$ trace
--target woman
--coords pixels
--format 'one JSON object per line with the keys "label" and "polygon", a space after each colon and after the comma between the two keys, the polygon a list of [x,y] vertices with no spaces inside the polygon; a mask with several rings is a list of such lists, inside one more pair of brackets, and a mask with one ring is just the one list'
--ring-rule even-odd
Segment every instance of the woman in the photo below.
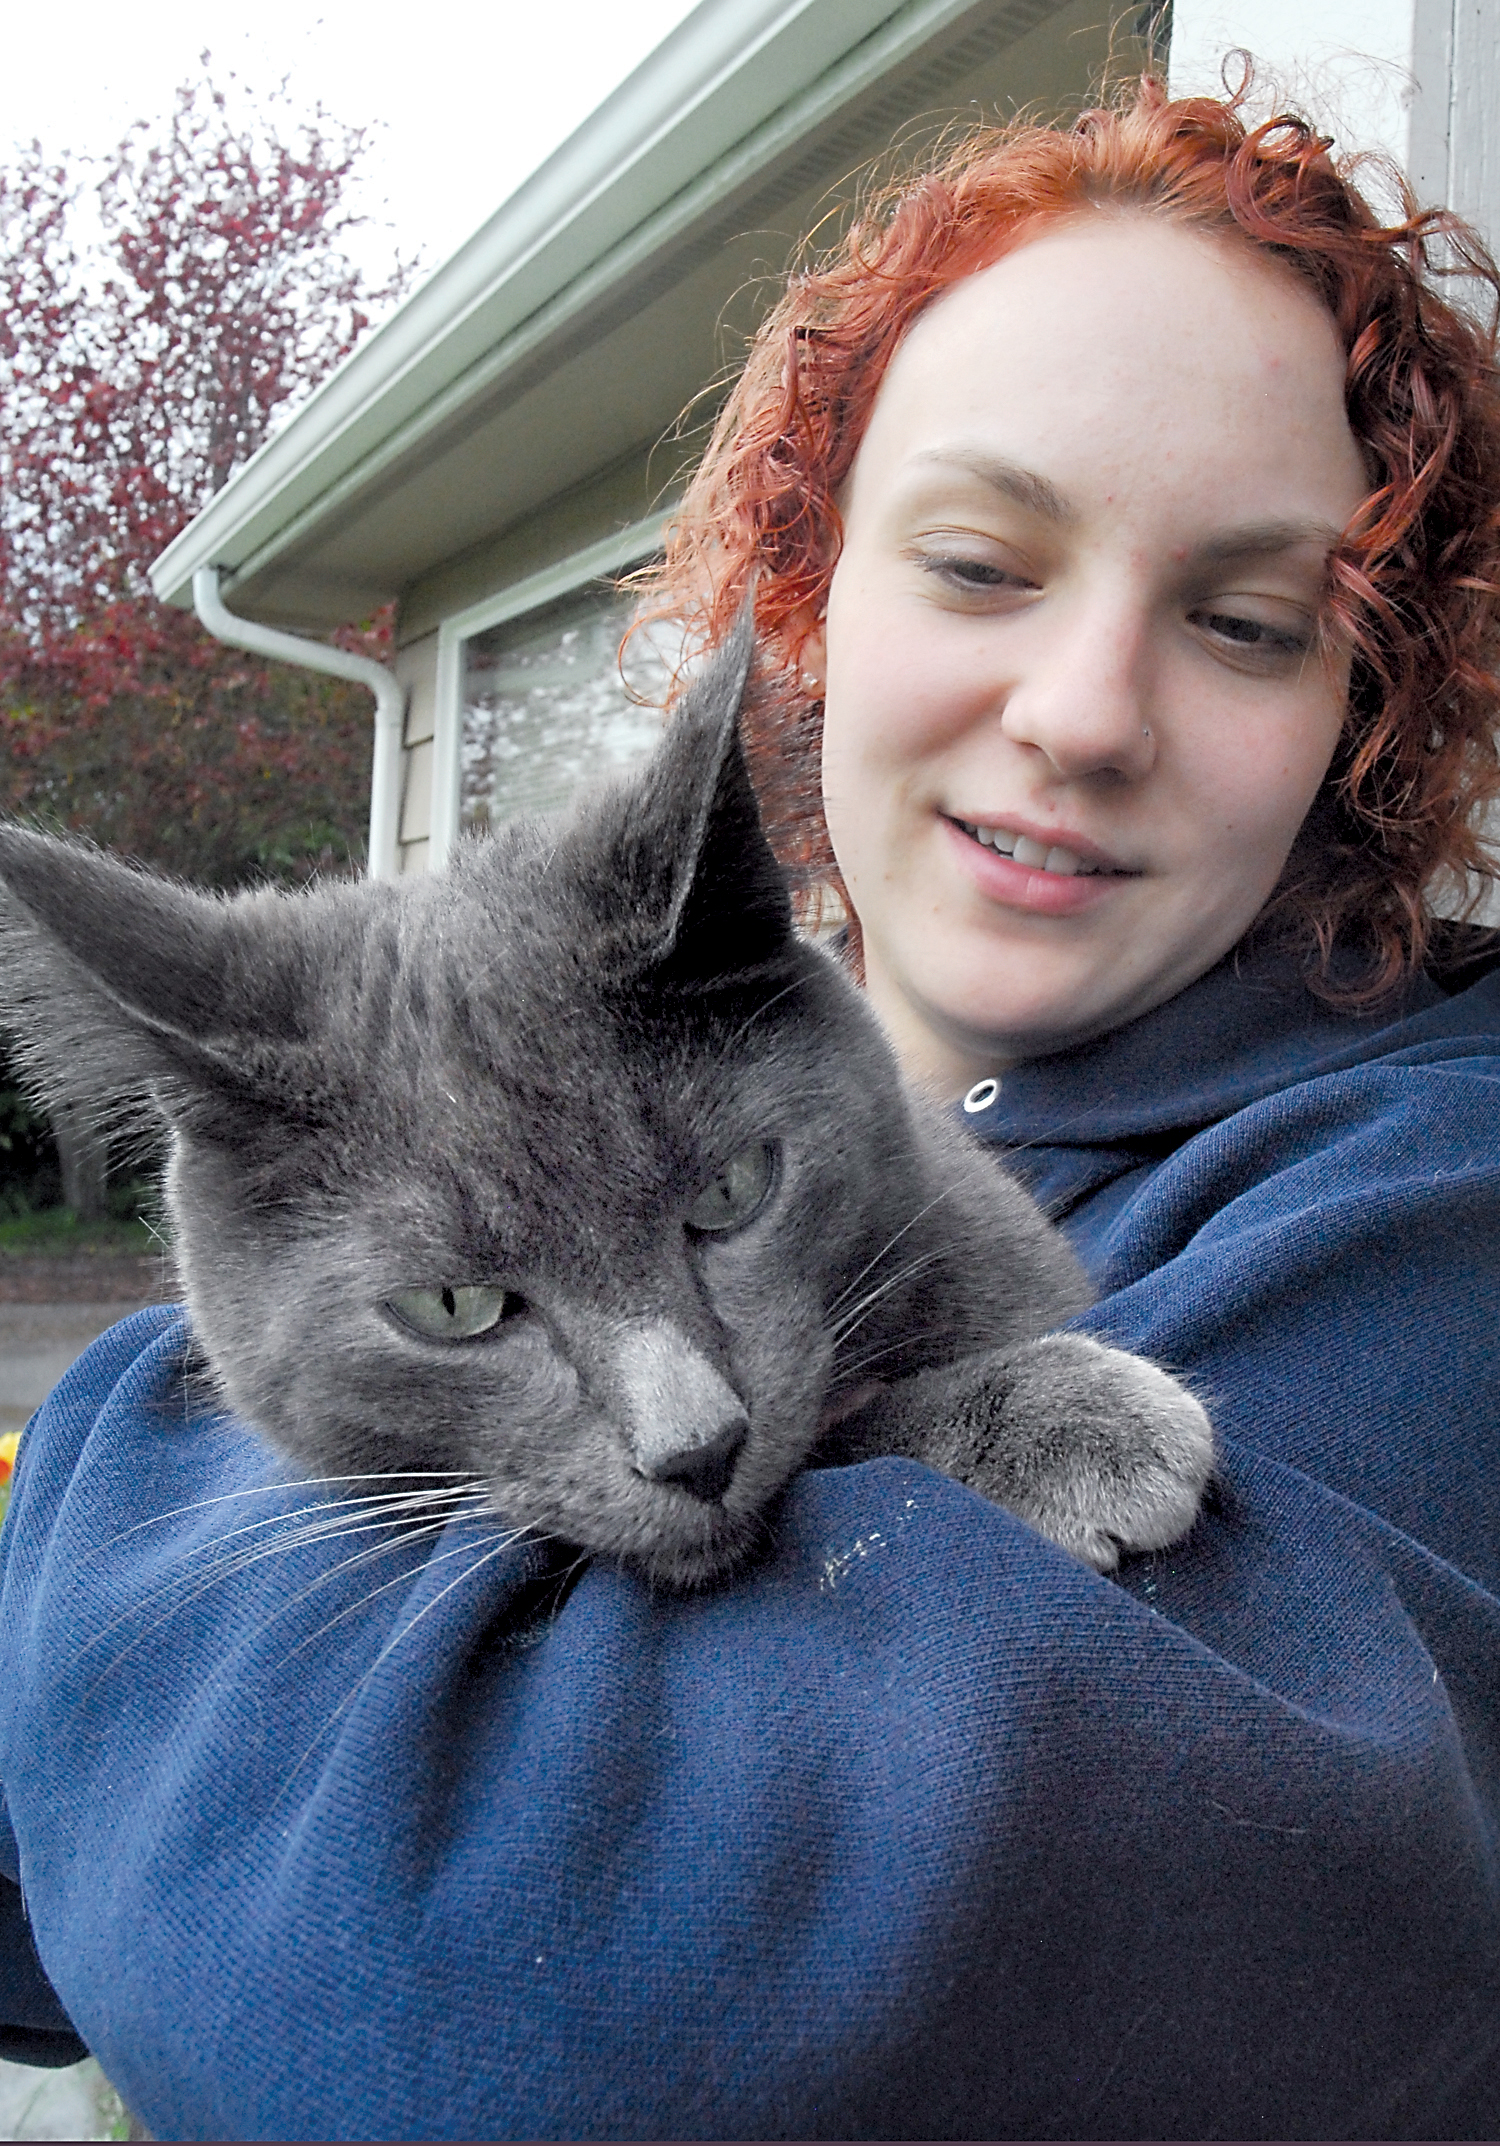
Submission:
{"label": "woman", "polygon": [[[1495,575],[1500,439],[1490,342],[1428,287],[1421,226],[1381,231],[1305,130],[1252,134],[1221,104],[1170,105],[1149,85],[1127,113],[973,144],[868,221],[769,321],[686,508],[662,598],[718,633],[751,580],[772,673],[755,732],[767,817],[809,898],[841,892],[872,997],[915,1076],[952,1093],[1066,1222],[1101,1291],[1086,1326],[1184,1369],[1210,1397],[1226,1444],[1218,1504],[1177,1552],[1102,1580],[959,1488],[895,1460],[801,1479],[768,1566],[714,1596],[671,1602],[592,1568],[540,1643],[519,1581],[423,1601],[404,1667],[324,1738],[366,1660],[251,1574],[173,1618],[170,1656],[133,1676],[129,1709],[77,1664],[101,1598],[79,1585],[58,1513],[144,1469],[143,1511],[264,1467],[236,1427],[210,1418],[169,1443],[143,1433],[170,1352],[153,1313],[101,1342],[31,1431],[23,1538],[11,1544],[9,1710],[0,1755],[49,1991],[12,1899],[14,2052],[76,2054],[69,2014],[155,2129],[173,2136],[1486,2136],[1497,2112],[1496,1361],[1500,984],[1433,968],[1439,875],[1482,870],[1472,815],[1495,790]],[[271,1707],[259,1665],[303,1648],[295,1705]],[[150,1578],[123,1549],[125,1615]]]}

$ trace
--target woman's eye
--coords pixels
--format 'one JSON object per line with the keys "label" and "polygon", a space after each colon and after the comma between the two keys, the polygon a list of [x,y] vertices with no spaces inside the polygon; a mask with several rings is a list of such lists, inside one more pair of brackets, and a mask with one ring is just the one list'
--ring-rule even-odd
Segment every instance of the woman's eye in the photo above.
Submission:
{"label": "woman's eye", "polygon": [[497,1287],[476,1285],[447,1285],[429,1289],[415,1289],[399,1292],[384,1300],[384,1308],[402,1325],[423,1338],[444,1341],[464,1341],[487,1333],[524,1308],[524,1300],[514,1293]]}
{"label": "woman's eye", "polygon": [[687,1227],[702,1233],[720,1233],[737,1229],[749,1221],[766,1199],[775,1174],[776,1150],[766,1142],[754,1142],[744,1148],[722,1165],[699,1193],[685,1216]]}
{"label": "woman's eye", "polygon": [[923,571],[944,581],[957,590],[965,594],[999,591],[1024,591],[1034,586],[1024,575],[993,562],[964,555],[929,554],[921,557]]}
{"label": "woman's eye", "polygon": [[1205,609],[1193,613],[1193,622],[1217,639],[1249,654],[1265,658],[1299,660],[1309,652],[1313,637],[1311,629],[1286,629],[1248,615]]}

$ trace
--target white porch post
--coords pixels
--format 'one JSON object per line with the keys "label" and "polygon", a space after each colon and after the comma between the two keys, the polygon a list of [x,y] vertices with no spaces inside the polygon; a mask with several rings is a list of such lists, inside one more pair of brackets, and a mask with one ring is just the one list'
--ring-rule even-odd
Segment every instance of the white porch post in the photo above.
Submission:
{"label": "white porch post", "polygon": [[1328,126],[1340,147],[1388,152],[1402,166],[1422,206],[1448,205],[1475,223],[1493,248],[1500,243],[1500,0],[1175,0],[1170,53],[1170,86],[1176,95],[1218,90],[1223,54],[1238,46],[1251,52],[1291,103],[1309,106],[1308,116]]}

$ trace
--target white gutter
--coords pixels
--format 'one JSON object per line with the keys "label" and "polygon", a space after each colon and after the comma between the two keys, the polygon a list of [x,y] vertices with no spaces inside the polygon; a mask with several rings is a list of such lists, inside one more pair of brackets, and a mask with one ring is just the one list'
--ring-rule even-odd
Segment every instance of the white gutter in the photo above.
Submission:
{"label": "white gutter", "polygon": [[375,696],[374,739],[367,871],[372,878],[389,879],[397,876],[402,741],[404,720],[404,695],[391,669],[376,661],[322,642],[267,627],[236,616],[225,607],[219,592],[219,567],[199,566],[193,574],[193,607],[204,628],[226,644],[365,685]]}

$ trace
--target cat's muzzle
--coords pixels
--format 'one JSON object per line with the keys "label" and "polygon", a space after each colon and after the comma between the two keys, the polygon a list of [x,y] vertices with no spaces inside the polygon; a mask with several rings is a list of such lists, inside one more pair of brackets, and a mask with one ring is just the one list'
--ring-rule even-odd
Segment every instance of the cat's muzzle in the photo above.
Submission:
{"label": "cat's muzzle", "polygon": [[707,1504],[722,1500],[749,1436],[750,1420],[742,1399],[703,1354],[671,1320],[660,1318],[633,1323],[624,1333],[616,1357],[619,1415],[634,1472],[650,1482],[676,1488]]}

